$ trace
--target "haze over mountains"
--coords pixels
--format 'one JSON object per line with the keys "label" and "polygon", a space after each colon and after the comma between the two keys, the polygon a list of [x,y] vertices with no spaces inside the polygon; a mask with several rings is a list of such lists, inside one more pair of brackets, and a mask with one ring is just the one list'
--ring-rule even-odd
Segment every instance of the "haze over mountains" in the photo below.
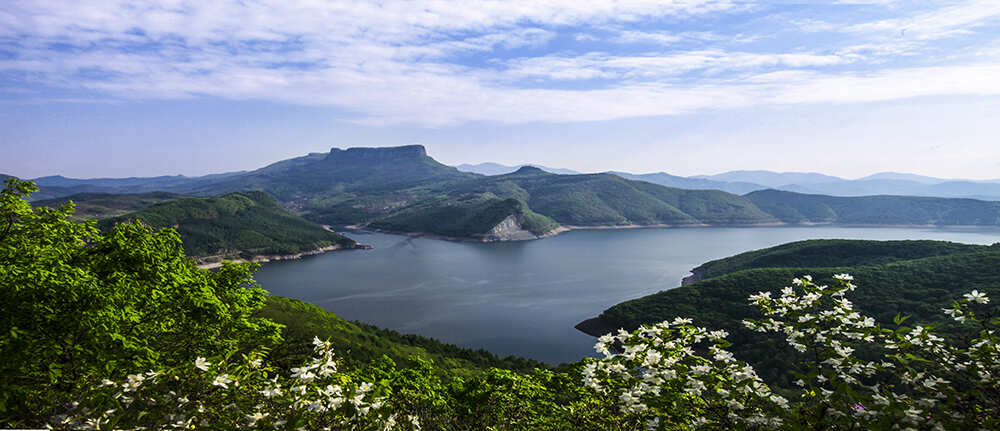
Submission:
{"label": "haze over mountains", "polygon": [[[995,200],[1000,200],[1000,179],[980,181],[938,178],[907,173],[883,172],[852,180],[818,173],[790,172],[777,172],[758,170],[740,170],[711,175],[699,175],[686,177],[673,175],[663,172],[640,174],[616,171],[609,172],[624,178],[650,182],[670,187],[703,190],[722,190],[730,193],[741,194],[770,188],[795,192],[836,196],[860,196],[883,195],[949,197]],[[509,166],[493,163],[483,163],[475,165],[464,164],[456,166],[460,170],[488,175],[498,175],[512,172],[525,165]],[[569,174],[578,173],[572,170],[536,166],[551,173]]]}

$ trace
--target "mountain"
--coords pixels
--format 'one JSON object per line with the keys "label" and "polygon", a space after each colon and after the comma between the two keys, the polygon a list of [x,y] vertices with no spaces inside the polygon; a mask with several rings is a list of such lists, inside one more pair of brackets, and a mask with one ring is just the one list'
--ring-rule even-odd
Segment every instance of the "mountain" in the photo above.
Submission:
{"label": "mountain", "polygon": [[[987,200],[1000,200],[1000,180],[973,181],[967,180],[945,179],[905,173],[884,172],[853,180],[813,173],[780,173],[768,171],[734,171],[710,176],[701,175],[690,178],[716,181],[722,183],[741,181],[767,186],[757,189],[770,188],[801,193],[856,197],[860,196],[887,195],[940,197],[968,198]],[[715,187],[730,192],[739,193],[737,189],[725,188]]]}
{"label": "mountain", "polygon": [[[305,208],[307,218],[331,225],[362,224],[372,228],[394,231],[429,233],[453,237],[469,237],[483,239],[527,239],[532,235],[539,238],[555,230],[559,225],[592,226],[677,225],[777,223],[776,219],[758,209],[744,198],[723,192],[673,189],[641,181],[632,181],[610,174],[557,175],[532,167],[523,167],[514,173],[495,176],[478,176],[460,181],[424,182],[409,188],[339,200],[328,204],[322,202]],[[508,235],[493,229],[505,223]]]}
{"label": "mountain", "polygon": [[291,202],[293,207],[306,201],[359,192],[375,192],[383,190],[404,188],[415,183],[428,180],[441,181],[474,178],[474,174],[460,172],[456,169],[442,164],[427,156],[424,147],[419,145],[397,147],[333,149],[327,154],[317,153],[275,163],[260,169],[215,180],[204,181],[174,190],[182,190],[192,194],[211,195],[228,192],[250,190],[262,190],[274,195],[284,202]]}
{"label": "mountain", "polygon": [[753,191],[767,189],[768,187],[758,184],[744,182],[718,181],[694,177],[682,177],[668,174],[663,172],[644,174],[634,174],[623,172],[613,171],[609,173],[631,180],[644,181],[669,187],[686,189],[703,190],[721,190],[730,193],[742,195]]}
{"label": "mountain", "polygon": [[760,170],[738,170],[712,175],[699,175],[692,178],[729,182],[740,182],[757,184],[773,188],[778,188],[790,184],[806,185],[842,181],[842,178],[816,173],[784,172],[780,173],[776,172]]}
{"label": "mountain", "polygon": [[140,220],[154,227],[165,227],[176,226],[186,253],[206,261],[216,261],[223,258],[240,257],[246,259],[267,255],[286,255],[309,252],[319,249],[352,248],[358,247],[356,242],[303,219],[287,211],[274,197],[262,192],[246,192],[229,194],[213,198],[188,198],[159,203],[123,216],[101,220],[97,225],[103,229],[108,229],[116,223],[127,220]]}
{"label": "mountain", "polygon": [[749,362],[786,387],[791,383],[783,372],[793,366],[786,358],[796,357],[784,345],[767,336],[747,330],[741,323],[743,318],[758,318],[760,313],[747,303],[747,297],[761,291],[777,292],[781,287],[790,285],[791,278],[810,274],[821,284],[828,283],[832,274],[851,273],[859,287],[849,297],[860,312],[873,316],[878,322],[889,325],[898,313],[914,315],[913,324],[938,324],[945,334],[955,329],[939,309],[949,306],[953,300],[975,288],[995,297],[1000,291],[1000,245],[983,246],[931,241],[892,241],[815,240],[792,243],[746,253],[706,263],[693,271],[704,278],[697,282],[618,304],[606,310],[597,318],[583,322],[577,327],[593,335],[622,327],[628,329],[680,316],[693,318],[695,325],[730,331],[735,356]]}
{"label": "mountain", "polygon": [[857,181],[876,180],[899,180],[915,182],[925,184],[935,184],[950,181],[945,179],[907,173],[887,172],[881,172],[857,179]]}
{"label": "mountain", "polygon": [[568,175],[579,174],[579,172],[568,169],[556,168],[551,168],[539,165],[530,164],[525,164],[514,166],[510,166],[489,162],[476,164],[462,164],[455,166],[459,170],[465,172],[475,173],[488,176],[493,175],[500,175],[512,173],[525,166],[536,167],[545,171],[552,173]]}
{"label": "mountain", "polygon": [[67,201],[73,201],[75,207],[74,218],[83,219],[97,219],[118,216],[143,209],[158,203],[184,198],[186,196],[167,192],[149,192],[151,193],[133,194],[83,193],[52,199],[32,201],[33,206],[57,207]]}
{"label": "mountain", "polygon": [[[324,224],[486,241],[537,239],[560,231],[560,225],[586,227],[732,225],[806,223],[933,225],[1000,225],[999,203],[974,200],[891,196],[837,197],[759,189],[742,196],[718,190],[690,188],[703,186],[758,188],[753,184],[676,177],[665,173],[629,176],[643,180],[631,180],[611,173],[563,175],[550,173],[536,167],[524,166],[509,174],[485,176],[466,172],[442,164],[427,155],[423,146],[414,145],[398,147],[333,149],[328,153],[315,153],[278,162],[253,171],[194,179],[160,178],[170,193],[211,197],[234,192],[262,191],[274,196],[286,208],[311,221]],[[74,187],[149,187],[151,179],[100,180],[92,184],[54,177],[46,182]],[[819,188],[832,178],[818,174],[782,174],[745,171],[741,175],[760,178],[790,175]],[[680,185],[687,188],[668,187],[650,181]]]}
{"label": "mountain", "polygon": [[763,211],[786,223],[819,223],[893,225],[958,225],[993,226],[1000,225],[1000,202],[985,201],[970,199],[894,196],[839,197],[832,196],[805,194],[774,190],[762,190],[744,196]]}

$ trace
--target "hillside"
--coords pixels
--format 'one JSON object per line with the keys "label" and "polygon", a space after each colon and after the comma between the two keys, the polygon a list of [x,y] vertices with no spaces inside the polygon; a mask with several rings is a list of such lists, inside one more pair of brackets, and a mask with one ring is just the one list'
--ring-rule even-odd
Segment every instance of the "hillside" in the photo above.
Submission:
{"label": "hillside", "polygon": [[67,201],[72,201],[75,206],[74,217],[80,219],[98,219],[118,216],[143,209],[155,204],[184,198],[185,196],[167,192],[149,192],[151,193],[130,194],[83,193],[52,199],[33,201],[31,205],[36,206],[56,207]]}
{"label": "hillside", "polygon": [[[1000,294],[1000,246],[974,246],[932,241],[897,241],[891,242],[834,240],[799,242],[743,254],[705,264],[707,270],[722,274],[695,283],[618,304],[606,310],[598,317],[578,326],[592,334],[620,327],[628,329],[681,316],[693,318],[697,325],[730,331],[736,356],[755,364],[758,370],[769,370],[772,379],[778,379],[791,364],[785,363],[780,353],[784,347],[765,336],[744,329],[741,319],[757,317],[755,309],[748,304],[747,297],[761,291],[777,291],[790,284],[792,278],[810,274],[820,283],[826,283],[833,274],[851,273],[859,287],[850,297],[860,312],[873,316],[878,322],[890,324],[898,313],[913,315],[915,321],[924,323],[939,322],[947,333],[950,327],[940,309],[974,288],[993,296]],[[863,252],[857,257],[847,256],[859,250]]]}
{"label": "hillside", "polygon": [[155,227],[177,226],[187,254],[201,258],[249,258],[261,255],[287,255],[311,251],[322,248],[352,248],[358,246],[356,242],[305,220],[285,210],[276,199],[263,192],[231,193],[215,198],[187,198],[156,204],[142,210],[119,217],[101,220],[98,226],[106,228],[120,221],[137,219]]}
{"label": "hillside", "polygon": [[929,257],[988,250],[985,246],[938,241],[921,240],[883,241],[849,240],[835,239],[833,240],[812,240],[798,241],[764,249],[747,252],[733,256],[708,262],[692,270],[693,278],[684,279],[688,282],[694,282],[746,269],[792,267],[838,267],[881,264]]}
{"label": "hillside", "polygon": [[534,368],[547,368],[546,364],[536,361],[512,356],[501,358],[483,349],[475,350],[462,348],[433,339],[416,335],[404,334],[362,323],[347,321],[315,305],[295,299],[269,295],[266,304],[256,315],[284,325],[282,335],[285,341],[274,356],[285,358],[292,366],[312,352],[312,339],[316,336],[331,341],[340,358],[352,365],[364,365],[385,355],[402,365],[408,366],[412,363],[411,356],[434,362],[438,370],[453,376],[467,377],[478,374],[491,367],[528,371]]}
{"label": "hillside", "polygon": [[823,223],[897,225],[961,225],[994,226],[1000,224],[1000,202],[962,199],[898,196],[839,197],[820,195],[813,195],[773,190],[764,190],[750,193],[744,196],[762,210],[787,223]]}

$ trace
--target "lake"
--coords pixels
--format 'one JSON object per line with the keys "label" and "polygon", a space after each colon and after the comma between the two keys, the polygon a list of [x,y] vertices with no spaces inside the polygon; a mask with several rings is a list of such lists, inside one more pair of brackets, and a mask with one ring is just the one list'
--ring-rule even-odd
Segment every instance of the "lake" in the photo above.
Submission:
{"label": "lake", "polygon": [[517,355],[553,363],[570,362],[593,353],[594,339],[574,329],[574,325],[622,301],[676,287],[691,269],[707,261],[797,240],[842,238],[883,240],[930,239],[976,244],[1000,243],[1000,230],[991,228],[887,228],[827,227],[734,227],[575,230],[542,240],[505,243],[454,242],[368,232],[347,233],[350,237],[375,249],[332,252],[299,260],[265,264],[255,275],[261,286],[274,294],[308,301],[349,320],[356,320],[403,332],[424,335],[467,348],[484,348],[502,356]]}

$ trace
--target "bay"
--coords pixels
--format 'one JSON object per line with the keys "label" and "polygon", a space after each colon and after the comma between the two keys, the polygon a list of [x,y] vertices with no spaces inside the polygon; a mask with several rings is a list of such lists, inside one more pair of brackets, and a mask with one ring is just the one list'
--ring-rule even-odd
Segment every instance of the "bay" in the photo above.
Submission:
{"label": "bay", "polygon": [[298,260],[265,264],[255,275],[261,286],[276,295],[296,298],[318,305],[348,320],[356,320],[405,333],[419,334],[469,348],[483,348],[502,356],[518,355],[552,363],[571,362],[592,354],[593,338],[574,329],[574,325],[620,302],[679,286],[680,280],[701,263],[735,254],[804,239],[868,239],[879,240],[929,239],[988,245],[1000,241],[1000,228],[903,228],[819,226],[815,227],[730,227],[575,230],[537,241],[498,243],[454,242],[369,232],[347,233],[355,240],[375,247],[370,250],[339,251]]}

